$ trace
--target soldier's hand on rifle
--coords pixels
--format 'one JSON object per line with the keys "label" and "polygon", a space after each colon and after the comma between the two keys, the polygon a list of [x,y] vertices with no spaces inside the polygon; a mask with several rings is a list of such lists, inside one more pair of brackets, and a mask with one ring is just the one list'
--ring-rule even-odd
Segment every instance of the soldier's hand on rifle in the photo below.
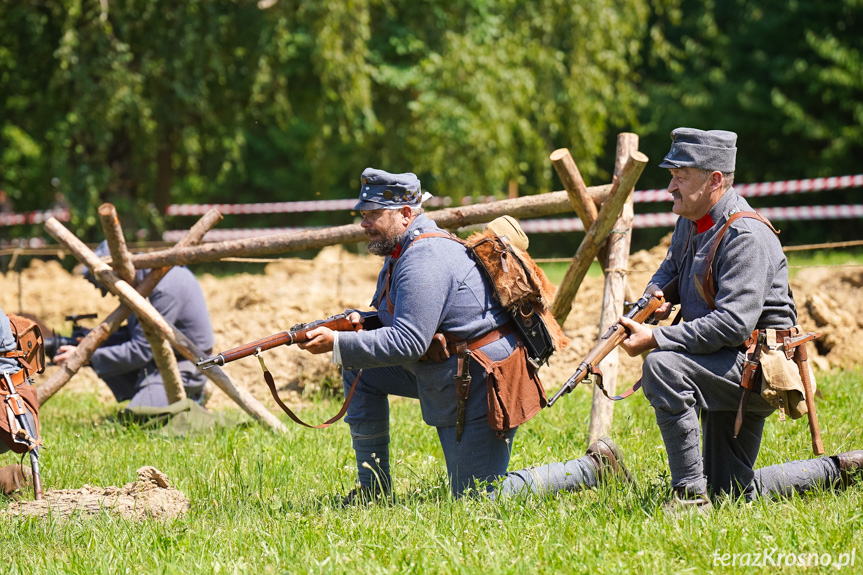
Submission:
{"label": "soldier's hand on rifle", "polygon": [[[626,351],[629,356],[633,357],[649,350],[656,348],[659,345],[654,337],[652,329],[642,324],[638,323],[627,317],[621,317],[620,322],[627,330],[629,335],[621,342],[620,346]],[[661,306],[656,313],[663,308]]]}
{"label": "soldier's hand on rifle", "polygon": [[[308,351],[313,354],[319,354],[333,351],[335,337],[333,329],[323,326],[319,326],[305,333],[306,341],[298,341],[296,345],[302,349]],[[354,311],[348,314],[347,318],[353,326],[354,331],[362,331],[362,318],[360,314]]]}
{"label": "soldier's hand on rifle", "polygon": [[[660,321],[668,318],[673,310],[673,306],[669,301],[665,301],[654,313],[653,316],[655,320]],[[665,295],[661,287],[655,284],[652,284],[645,289],[645,294],[650,294],[657,297],[664,297]]]}
{"label": "soldier's hand on rifle", "polygon": [[334,345],[334,331],[324,326],[320,326],[311,330],[307,333],[308,340],[304,342],[298,342],[296,345],[301,349],[308,351],[313,354],[318,354],[332,352]]}

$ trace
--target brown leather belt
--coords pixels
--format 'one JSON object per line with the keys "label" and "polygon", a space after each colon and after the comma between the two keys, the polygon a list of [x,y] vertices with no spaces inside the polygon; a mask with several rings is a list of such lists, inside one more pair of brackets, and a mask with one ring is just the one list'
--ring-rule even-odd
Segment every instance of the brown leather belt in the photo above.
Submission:
{"label": "brown leather belt", "polygon": [[[516,329],[512,322],[507,322],[506,324],[483,335],[467,341],[467,349],[474,350],[485,346],[486,345],[503,338],[515,332]],[[458,341],[450,338],[447,333],[447,350],[452,355],[457,354],[457,347]]]}
{"label": "brown leather belt", "polygon": [[25,383],[26,381],[25,371],[23,369],[13,374],[10,374],[10,378],[12,382],[16,387]]}
{"label": "brown leather belt", "polygon": [[[767,331],[764,329],[756,329],[751,334],[737,349],[742,352],[745,352],[751,348],[753,348],[758,339],[759,335],[764,335]],[[789,329],[776,330],[777,341],[787,337],[792,337],[797,335],[797,330],[793,328]]]}

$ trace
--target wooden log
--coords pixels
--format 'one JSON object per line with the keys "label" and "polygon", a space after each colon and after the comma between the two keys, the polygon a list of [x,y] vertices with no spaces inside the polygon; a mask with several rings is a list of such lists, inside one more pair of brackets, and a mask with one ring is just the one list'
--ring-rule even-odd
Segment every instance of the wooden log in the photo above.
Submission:
{"label": "wooden log", "polygon": [[[82,242],[52,217],[46,224],[46,229],[59,242],[65,245],[78,260],[88,266],[102,285],[120,298],[136,315],[142,321],[149,321],[162,337],[166,338],[181,354],[192,362],[196,362],[206,357],[203,351],[192,341],[164,319],[146,299],[127,283],[120,278],[106,263],[101,260]],[[221,369],[212,368],[202,371],[251,416],[270,425],[273,429],[283,432],[287,431],[284,425],[270,412],[245,390],[235,387]]]}
{"label": "wooden log", "polygon": [[[208,243],[204,245],[186,248],[178,246],[169,249],[137,254],[131,258],[137,269],[216,261],[229,257],[250,257],[271,255],[324,247],[330,245],[366,241],[366,236],[359,223],[293,233]],[[469,206],[445,209],[428,212],[428,217],[447,229],[455,229],[466,226],[490,221],[502,215],[509,215],[516,218],[533,218],[568,212],[573,209],[566,191],[560,191]],[[587,188],[589,195],[595,201],[604,201],[610,192],[612,184]]]}
{"label": "wooden log", "polygon": [[647,156],[637,150],[629,156],[620,177],[615,177],[611,192],[599,211],[597,219],[585,235],[556,293],[551,310],[558,323],[562,325],[571,311],[573,299],[592,261],[605,241],[630,193],[633,189],[648,160]]}
{"label": "wooden log", "polygon": [[597,218],[598,210],[589,193],[578,168],[568,149],[560,148],[551,153],[550,159],[564,186],[572,206],[587,230]]}
{"label": "wooden log", "polygon": [[[155,364],[160,374],[169,404],[186,399],[186,394],[183,381],[173,349],[169,342],[158,334],[155,328],[147,321],[140,321],[141,328],[150,346]],[[120,222],[115,208],[112,204],[104,203],[99,207],[98,212],[112,259],[112,266],[117,274],[132,287],[136,286],[137,282],[136,271],[131,262],[131,255],[127,247]]]}
{"label": "wooden log", "polygon": [[[585,230],[589,230],[597,218],[598,210],[585,184],[578,168],[568,149],[562,148],[551,153],[550,159],[564,186],[574,210],[581,220]],[[604,268],[607,261],[607,245],[603,244],[596,258]]]}
{"label": "wooden log", "polygon": [[[604,334],[623,314],[623,305],[626,295],[627,277],[634,207],[631,190],[620,214],[606,243],[608,252],[602,310],[598,334]],[[608,435],[612,427],[614,403],[594,387],[592,400],[591,417],[588,432],[588,444],[603,436]],[[625,159],[638,150],[638,136],[633,133],[622,133],[618,135],[615,168],[615,175],[621,178]],[[619,349],[615,347],[603,360],[599,366],[604,375],[603,382],[608,394],[614,396],[619,368]]]}
{"label": "wooden log", "polygon": [[[132,312],[127,306],[121,304],[98,325],[85,336],[65,364],[37,387],[37,397],[39,404],[43,404],[68,382],[82,367],[88,363],[94,351],[115,332]],[[213,228],[223,218],[217,210],[210,210],[193,225],[189,232],[178,244],[188,246],[201,241],[206,232]],[[146,275],[136,288],[142,296],[147,297],[158,283],[171,268],[166,267],[152,270]]]}

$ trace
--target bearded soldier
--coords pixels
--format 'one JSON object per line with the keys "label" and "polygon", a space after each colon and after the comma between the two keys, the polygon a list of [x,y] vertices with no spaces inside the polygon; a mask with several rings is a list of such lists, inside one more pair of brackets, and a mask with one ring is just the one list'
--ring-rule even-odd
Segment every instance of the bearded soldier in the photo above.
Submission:
{"label": "bearded soldier", "polygon": [[[360,485],[343,500],[347,504],[388,494],[391,490],[389,395],[418,398],[425,423],[436,428],[443,451],[453,494],[459,496],[479,482],[490,483],[506,474],[516,428],[499,433],[490,428],[487,418],[488,404],[485,368],[477,361],[469,362],[469,389],[462,416],[457,408],[456,377],[463,362],[456,352],[447,357],[430,358],[428,353],[436,333],[444,333],[497,361],[509,358],[520,344],[507,311],[495,300],[492,286],[462,244],[453,240],[423,213],[422,204],[432,196],[422,192],[418,178],[413,173],[393,174],[368,167],[362,174],[359,201],[354,208],[362,214],[362,226],[368,237],[368,252],[385,257],[371,304],[376,311],[350,314],[354,324],[375,317],[383,327],[352,332],[319,327],[308,333],[309,341],[298,346],[313,353],[333,352],[333,362],[342,366],[346,393],[356,379],[356,388],[345,418],[350,427]],[[586,456],[572,461],[508,475],[503,481],[499,493],[569,489],[594,486],[604,470],[618,472],[619,451],[608,438],[591,445]]]}

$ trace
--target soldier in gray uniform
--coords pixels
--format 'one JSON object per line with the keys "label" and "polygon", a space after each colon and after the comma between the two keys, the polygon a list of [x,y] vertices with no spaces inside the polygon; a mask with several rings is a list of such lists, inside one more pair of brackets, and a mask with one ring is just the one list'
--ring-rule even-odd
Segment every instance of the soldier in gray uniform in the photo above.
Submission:
{"label": "soldier in gray uniform", "polygon": [[[360,374],[345,420],[349,424],[357,462],[360,486],[344,499],[348,504],[358,497],[368,499],[391,491],[390,456],[389,394],[419,399],[424,423],[436,428],[443,451],[453,494],[458,497],[481,481],[492,482],[506,474],[515,428],[498,437],[487,422],[488,405],[484,369],[476,360],[470,364],[471,380],[462,438],[456,441],[457,404],[455,386],[457,355],[441,362],[424,359],[435,332],[445,332],[467,342],[501,329],[509,322],[509,315],[494,298],[492,288],[463,245],[443,237],[424,237],[414,241],[420,234],[443,231],[422,212],[421,203],[432,196],[421,192],[419,179],[412,173],[396,174],[369,168],[362,173],[360,198],[354,209],[363,215],[362,225],[369,238],[368,251],[386,257],[371,304],[377,311],[350,314],[354,324],[376,315],[382,327],[355,332],[336,332],[322,327],[309,332],[309,341],[298,346],[313,353],[333,352],[333,363],[343,366],[345,392]],[[610,440],[592,445],[588,456],[563,464],[513,476],[505,492],[519,491],[524,485],[535,492],[594,485],[603,467],[618,468]],[[508,358],[518,343],[513,332],[498,337],[480,348],[493,362]]]}
{"label": "soldier in gray uniform", "polygon": [[[91,358],[91,365],[98,376],[106,382],[118,401],[130,400],[127,409],[142,407],[166,407],[168,402],[162,379],[154,360],[152,350],[135,314],[129,316],[126,325],[119,330],[102,346],[95,351]],[[152,292],[148,299],[165,320],[191,339],[208,356],[214,343],[214,336],[204,295],[194,274],[187,267],[174,267],[169,271]],[[187,396],[200,403],[204,402],[203,392],[207,379],[193,363],[177,354],[177,363]],[[54,362],[60,365],[67,360],[74,350],[74,346],[61,346]],[[95,252],[99,257],[109,254],[107,245],[104,241]],[[90,273],[86,272],[85,277],[106,293]],[[146,270],[137,270],[138,280],[142,280]]]}
{"label": "soldier in gray uniform", "polygon": [[[744,217],[734,220],[721,240],[712,266],[715,294],[715,309],[707,303],[703,285],[710,249],[721,228],[734,213],[754,211],[732,188],[736,154],[736,134],[728,131],[679,128],[672,132],[672,148],[660,166],[669,169],[673,178],[668,187],[678,219],[667,255],[645,291],[662,295],[661,287],[678,277],[682,323],[653,329],[624,318],[620,319],[632,333],[621,345],[632,356],[652,349],[643,366],[642,386],[655,414],[667,452],[674,493],[669,509],[709,507],[709,493],[743,493],[749,498],[806,491],[816,486],[847,485],[863,464],[863,451],[854,451],[827,458],[786,463],[755,470],[765,419],[775,409],[756,393],[751,396],[740,433],[735,440],[733,430],[742,391],[740,384],[745,353],[739,348],[755,329],[788,329],[797,323],[797,314],[788,283],[787,262],[776,234],[762,221]],[[699,447],[699,408],[703,435],[703,454]],[[667,318],[671,305],[667,303],[656,312]]]}

